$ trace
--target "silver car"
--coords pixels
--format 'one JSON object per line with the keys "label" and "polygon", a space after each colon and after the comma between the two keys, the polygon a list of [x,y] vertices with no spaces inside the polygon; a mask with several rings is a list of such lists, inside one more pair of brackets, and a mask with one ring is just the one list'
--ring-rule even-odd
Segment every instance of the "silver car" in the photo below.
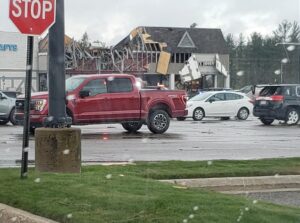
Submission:
{"label": "silver car", "polygon": [[0,125],[4,125],[8,123],[9,121],[14,125],[18,124],[16,123],[14,115],[15,111],[15,103],[16,99],[14,96],[14,94],[10,94],[10,92],[6,92],[0,91]]}

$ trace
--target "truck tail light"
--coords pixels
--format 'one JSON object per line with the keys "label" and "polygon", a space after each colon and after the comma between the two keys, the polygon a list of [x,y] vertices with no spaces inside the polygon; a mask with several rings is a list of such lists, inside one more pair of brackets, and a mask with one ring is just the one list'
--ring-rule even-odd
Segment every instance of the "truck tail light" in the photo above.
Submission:
{"label": "truck tail light", "polygon": [[282,102],[284,100],[284,96],[280,95],[274,95],[272,96],[271,97],[271,101]]}

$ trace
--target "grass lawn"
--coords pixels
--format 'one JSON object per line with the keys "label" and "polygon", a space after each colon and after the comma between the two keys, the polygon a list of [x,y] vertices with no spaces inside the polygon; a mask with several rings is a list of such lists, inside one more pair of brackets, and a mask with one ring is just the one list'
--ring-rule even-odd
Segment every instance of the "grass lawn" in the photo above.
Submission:
{"label": "grass lawn", "polygon": [[82,174],[45,174],[37,173],[31,169],[27,180],[19,180],[19,169],[0,169],[0,202],[61,222],[91,223],[96,222],[134,222],[138,223],[151,222],[173,223],[178,222],[202,222],[206,223],[215,222],[225,223],[230,222],[269,223],[300,223],[300,208],[285,207],[261,202],[256,203],[251,200],[236,196],[226,195],[199,189],[180,189],[168,184],[158,183],[156,179],[232,176],[248,176],[284,174],[300,174],[300,158],[280,159],[249,161],[229,161],[199,162],[167,162],[139,163],[135,165],[121,166],[96,166],[82,167]]}

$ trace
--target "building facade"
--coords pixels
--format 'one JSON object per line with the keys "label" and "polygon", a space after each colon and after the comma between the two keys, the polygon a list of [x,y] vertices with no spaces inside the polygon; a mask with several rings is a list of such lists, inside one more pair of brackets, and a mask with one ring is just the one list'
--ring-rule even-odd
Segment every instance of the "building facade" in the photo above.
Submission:
{"label": "building facade", "polygon": [[[14,32],[4,32],[0,31],[0,90],[13,90],[21,92],[25,92],[26,63],[27,59],[27,36]],[[38,38],[34,37],[33,63],[33,71],[32,75],[33,79],[32,84],[32,91],[38,90]]]}
{"label": "building facade", "polygon": [[[195,88],[222,87],[229,88],[230,75],[229,74],[229,51],[222,33],[221,29],[184,28],[170,27],[138,27],[131,31],[130,34],[121,41],[113,48],[112,55],[115,69],[125,73],[133,72],[140,76],[152,84],[158,82],[162,82],[170,87],[184,85],[185,88],[192,86]],[[195,60],[195,65],[189,63],[190,60]]]}

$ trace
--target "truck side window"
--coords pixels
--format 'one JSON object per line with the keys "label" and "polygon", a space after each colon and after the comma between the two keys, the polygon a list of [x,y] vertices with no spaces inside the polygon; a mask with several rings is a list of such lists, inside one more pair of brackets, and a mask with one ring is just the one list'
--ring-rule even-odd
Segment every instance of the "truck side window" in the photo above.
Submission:
{"label": "truck side window", "polygon": [[111,93],[131,92],[133,89],[132,83],[130,79],[128,78],[115,78],[113,79],[108,79],[108,92]]}
{"label": "truck side window", "polygon": [[83,90],[88,91],[90,92],[90,96],[94,96],[98,94],[108,93],[107,92],[107,88],[106,83],[104,79],[95,79],[97,80],[92,80],[83,87]]}

